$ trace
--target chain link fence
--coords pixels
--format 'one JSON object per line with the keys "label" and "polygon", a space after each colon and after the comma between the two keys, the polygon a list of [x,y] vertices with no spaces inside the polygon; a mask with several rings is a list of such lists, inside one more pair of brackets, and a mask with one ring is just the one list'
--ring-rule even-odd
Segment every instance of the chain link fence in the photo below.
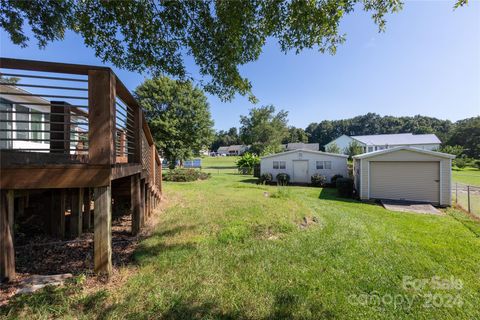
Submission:
{"label": "chain link fence", "polygon": [[459,183],[455,183],[452,189],[452,197],[453,201],[456,205],[469,212],[479,217],[480,217],[480,187]]}

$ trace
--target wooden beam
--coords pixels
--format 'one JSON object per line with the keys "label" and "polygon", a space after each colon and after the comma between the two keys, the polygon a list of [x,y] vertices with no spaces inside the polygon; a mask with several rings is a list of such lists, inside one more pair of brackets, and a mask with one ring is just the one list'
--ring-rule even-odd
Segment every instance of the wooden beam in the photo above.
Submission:
{"label": "wooden beam", "polygon": [[141,206],[141,190],[140,175],[138,174],[131,177],[131,198],[132,220],[132,234],[135,235],[139,233],[142,226],[143,214]]}
{"label": "wooden beam", "polygon": [[87,188],[84,190],[83,207],[83,214],[82,216],[83,220],[82,225],[83,223],[83,230],[90,230],[91,226],[91,206],[90,208],[91,202],[91,195],[90,190],[91,189]]}
{"label": "wooden beam", "polygon": [[52,192],[51,197],[52,197],[51,204],[52,208],[51,209],[51,215],[50,226],[51,234],[56,237],[65,238],[65,222],[66,200],[66,189],[59,189],[61,190],[56,190]]}
{"label": "wooden beam", "polygon": [[112,199],[111,196],[111,187],[109,184],[108,186],[98,187],[94,189],[94,208],[95,212],[94,219],[94,271],[97,273],[110,275],[112,270],[112,259],[111,236]]}
{"label": "wooden beam", "polygon": [[11,231],[12,229],[12,239],[14,239],[14,233],[13,235],[14,225],[14,194],[15,196],[14,190],[8,190],[6,194],[7,198],[7,208],[8,212],[7,217],[10,229]]}
{"label": "wooden beam", "polygon": [[140,201],[141,221],[141,227],[145,226],[146,214],[146,210],[145,197],[146,193],[145,189],[146,187],[145,183],[145,179],[141,179],[140,182],[140,197],[141,203]]}
{"label": "wooden beam", "polygon": [[115,105],[115,77],[111,71],[95,70],[89,70],[88,74],[89,122],[89,130],[88,134],[89,142],[89,163],[96,164],[110,165],[114,164],[116,159],[115,144],[115,114],[116,110]]}
{"label": "wooden beam", "polygon": [[84,190],[85,189],[81,188],[71,190],[71,204],[70,227],[70,235],[73,239],[81,235],[83,227],[82,225],[83,217],[82,219],[83,196]]}
{"label": "wooden beam", "polygon": [[10,227],[8,219],[7,206],[7,199],[6,192],[2,190],[0,193],[0,281],[9,281],[14,280],[15,276],[15,258],[13,240],[12,235],[13,231]]}
{"label": "wooden beam", "polygon": [[0,64],[1,68],[22,70],[37,71],[41,71],[46,72],[70,74],[87,75],[89,70],[97,70],[110,71],[111,68],[88,65],[73,64],[50,62],[45,61],[29,60],[22,59],[4,58],[0,58]]}
{"label": "wooden beam", "polygon": [[111,180],[115,180],[120,178],[134,175],[139,173],[143,170],[141,164],[116,164],[112,169],[112,171]]}
{"label": "wooden beam", "polygon": [[92,187],[108,185],[110,181],[111,168],[103,166],[92,166],[81,164],[76,165],[55,165],[33,166],[24,166],[2,169],[2,177],[0,180],[0,189],[34,189],[67,188]]}

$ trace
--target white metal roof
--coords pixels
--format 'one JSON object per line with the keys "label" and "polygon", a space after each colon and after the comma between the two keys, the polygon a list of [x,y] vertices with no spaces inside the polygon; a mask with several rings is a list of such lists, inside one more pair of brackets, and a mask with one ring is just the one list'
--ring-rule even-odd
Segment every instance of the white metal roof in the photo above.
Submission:
{"label": "white metal roof", "polygon": [[294,150],[277,153],[261,157],[261,159],[263,159],[277,156],[281,156],[287,154],[295,153],[299,152],[314,153],[312,154],[322,155],[335,156],[343,158],[348,158],[348,155],[339,154],[333,153],[329,153],[320,151],[316,151],[305,149],[296,149],[298,150]]}
{"label": "white metal roof", "polygon": [[382,154],[386,154],[398,151],[403,150],[411,151],[419,153],[431,155],[444,158],[453,159],[455,158],[455,156],[450,154],[433,151],[421,149],[413,147],[399,146],[401,147],[396,147],[388,149],[371,152],[358,155],[357,155],[352,158],[357,159],[364,159],[377,156]]}
{"label": "white metal roof", "polygon": [[317,143],[288,143],[289,144],[285,145],[285,148],[290,151],[290,150],[294,150],[303,149],[317,151],[319,150],[319,144]]}
{"label": "white metal roof", "polygon": [[440,144],[441,142],[438,137],[434,134],[420,134],[404,133],[399,134],[386,134],[372,135],[352,136],[350,137],[356,140],[367,145],[400,145],[404,144],[408,145],[417,144]]}

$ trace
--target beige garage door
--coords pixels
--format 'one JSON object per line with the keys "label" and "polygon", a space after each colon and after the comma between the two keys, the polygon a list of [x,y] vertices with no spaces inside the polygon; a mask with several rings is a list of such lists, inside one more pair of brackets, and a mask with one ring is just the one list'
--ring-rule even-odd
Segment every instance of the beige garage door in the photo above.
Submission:
{"label": "beige garage door", "polygon": [[433,203],[439,203],[440,186],[439,177],[439,162],[376,162],[372,161],[370,164],[370,198],[421,201],[425,201]]}

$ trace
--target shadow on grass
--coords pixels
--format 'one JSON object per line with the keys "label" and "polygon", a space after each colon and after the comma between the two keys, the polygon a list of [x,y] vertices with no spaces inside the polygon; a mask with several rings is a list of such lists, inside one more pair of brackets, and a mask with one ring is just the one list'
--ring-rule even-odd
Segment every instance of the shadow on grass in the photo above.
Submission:
{"label": "shadow on grass", "polygon": [[322,188],[320,191],[319,195],[319,199],[326,200],[331,200],[338,201],[355,203],[359,203],[359,200],[353,199],[354,198],[343,197],[339,196],[338,192],[336,188]]}
{"label": "shadow on grass", "polygon": [[261,185],[259,184],[258,183],[258,179],[256,178],[246,178],[248,179],[243,179],[238,182],[249,184]]}
{"label": "shadow on grass", "polygon": [[[141,304],[138,294],[152,295],[156,292],[144,292],[140,293],[131,291],[120,299],[113,302],[109,299],[109,292],[103,289],[83,296],[72,296],[76,293],[81,293],[79,285],[67,287],[48,287],[32,295],[24,295],[16,298],[6,307],[0,309],[0,315],[9,318],[24,318],[29,316],[37,318],[58,318],[71,316],[81,318],[109,319],[121,317],[127,319],[243,319],[252,318],[252,310],[238,309],[232,311],[229,305],[226,309],[215,299],[196,298],[184,297],[190,292],[179,293],[180,296],[174,297],[167,301],[164,308],[157,305]],[[274,294],[274,300],[267,315],[257,319],[291,319],[298,318],[323,319],[336,319],[336,314],[319,302],[314,303],[305,301],[302,293],[292,292],[292,290],[279,291]]]}

